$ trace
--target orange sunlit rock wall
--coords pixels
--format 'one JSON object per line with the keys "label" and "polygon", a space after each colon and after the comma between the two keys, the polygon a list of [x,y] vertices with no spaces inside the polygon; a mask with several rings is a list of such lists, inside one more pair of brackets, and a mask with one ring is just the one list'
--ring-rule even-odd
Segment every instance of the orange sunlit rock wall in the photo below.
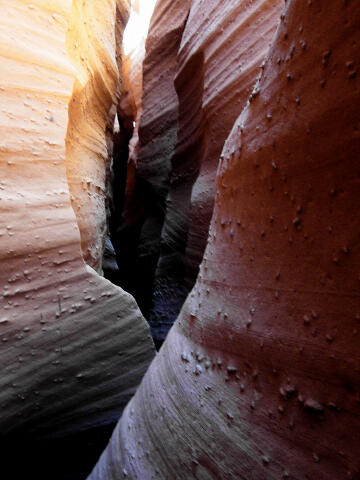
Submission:
{"label": "orange sunlit rock wall", "polygon": [[114,2],[114,0],[107,0],[100,2],[85,2],[74,0],[71,20],[67,37],[67,47],[68,53],[76,69],[76,79],[69,108],[69,125],[67,133],[67,172],[73,207],[76,214],[81,236],[81,242],[84,259],[89,265],[100,272],[107,224],[106,220],[110,162],[112,150],[108,137],[112,134],[115,114],[121,89],[121,59],[122,33],[128,18],[129,10],[127,2]]}
{"label": "orange sunlit rock wall", "polygon": [[360,3],[349,0],[287,0],[274,41],[270,48],[261,77],[226,142],[217,176],[216,199],[207,245],[197,281],[165,343],[145,376],[139,389],[126,409],[110,443],[89,479],[114,480],[123,476],[132,479],[277,479],[282,478],[320,480],[358,479],[360,475],[360,365],[359,348],[360,314],[359,283],[360,253],[359,247],[360,65],[359,33]]}
{"label": "orange sunlit rock wall", "polygon": [[[110,100],[115,98],[118,89],[115,42],[106,40],[115,36],[117,10],[125,14],[129,7],[127,2],[108,1],[90,11],[84,11],[84,3],[65,0],[1,1],[0,41],[0,96],[1,112],[0,185],[0,366],[0,429],[1,441],[9,434],[57,435],[111,422],[117,419],[125,404],[134,392],[153,354],[148,328],[131,296],[96,274],[94,270],[86,266],[81,253],[79,227],[71,205],[67,173],[78,161],[77,180],[80,185],[90,183],[91,189],[103,186],[93,179],[103,179],[104,164],[94,164],[94,158],[105,160],[104,132]],[[79,45],[81,62],[75,64],[68,54],[74,46],[72,33],[79,28],[85,38],[101,35],[101,52],[97,51],[97,43],[89,43],[85,54],[81,40]],[[83,220],[80,229],[91,237],[102,230],[103,205],[87,211],[87,222]],[[92,86],[101,90],[102,97],[91,108],[94,92],[89,86],[95,78],[100,83]],[[65,156],[65,139],[67,131],[69,144]],[[95,198],[97,192],[88,190],[90,197]],[[88,202],[86,191],[80,199]],[[87,61],[82,62],[81,55],[86,55]],[[101,62],[96,61],[101,53]]]}

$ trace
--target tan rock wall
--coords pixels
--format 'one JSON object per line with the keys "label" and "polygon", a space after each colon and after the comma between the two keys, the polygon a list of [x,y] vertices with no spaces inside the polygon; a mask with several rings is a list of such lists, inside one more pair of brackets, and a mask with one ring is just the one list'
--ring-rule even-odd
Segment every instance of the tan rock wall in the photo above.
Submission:
{"label": "tan rock wall", "polygon": [[112,153],[110,139],[113,129],[113,125],[121,87],[121,47],[122,33],[128,18],[128,2],[109,0],[102,2],[85,2],[75,0],[67,37],[67,47],[69,55],[76,69],[76,79],[69,108],[69,124],[66,141],[67,149],[67,173],[73,206],[80,230],[83,255],[86,262],[101,273],[101,263],[107,226],[106,216],[110,161]]}
{"label": "tan rock wall", "polygon": [[[79,229],[71,204],[66,172],[70,165],[75,168],[72,155],[76,149],[75,160],[81,163],[76,175],[80,186],[90,180],[90,185],[103,188],[101,183],[93,180],[105,177],[94,159],[105,158],[105,120],[111,100],[115,100],[117,75],[114,42],[108,41],[110,35],[114,36],[116,7],[127,10],[127,3],[102,2],[102,7],[86,13],[86,22],[76,26],[86,38],[101,34],[102,59],[99,65],[94,43],[89,43],[86,62],[74,67],[67,56],[72,42],[66,44],[69,21],[73,33],[75,28],[71,1],[48,1],[2,0],[0,4],[2,14],[0,52],[1,141],[0,158],[0,256],[0,359],[1,363],[0,388],[0,435],[19,432],[54,435],[115,420],[134,391],[153,354],[148,329],[134,301],[130,296],[101,277],[85,265],[81,252]],[[92,114],[89,84],[95,78],[112,92],[101,108],[95,103],[94,118]],[[96,218],[102,222],[102,209],[88,211],[89,232],[100,231]],[[65,139],[68,126],[68,104],[71,98],[70,117],[72,124],[67,152],[65,157]],[[92,198],[99,198],[97,191],[91,191]],[[75,80],[75,97],[71,97]],[[73,6],[80,9],[80,2]]]}

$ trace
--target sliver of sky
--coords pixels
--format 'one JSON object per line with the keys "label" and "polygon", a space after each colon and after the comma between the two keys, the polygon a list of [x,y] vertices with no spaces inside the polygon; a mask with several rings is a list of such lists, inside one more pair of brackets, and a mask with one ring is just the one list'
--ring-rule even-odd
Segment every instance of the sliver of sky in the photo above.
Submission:
{"label": "sliver of sky", "polygon": [[143,40],[146,39],[150,21],[156,1],[157,0],[132,0],[132,8],[129,20],[126,29],[125,29],[123,42],[124,46],[124,53],[127,55],[134,51]]}

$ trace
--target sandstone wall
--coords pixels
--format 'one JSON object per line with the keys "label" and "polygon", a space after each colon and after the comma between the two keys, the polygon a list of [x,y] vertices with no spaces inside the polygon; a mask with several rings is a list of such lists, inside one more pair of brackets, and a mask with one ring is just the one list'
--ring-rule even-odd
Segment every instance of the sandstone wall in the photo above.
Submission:
{"label": "sandstone wall", "polygon": [[129,15],[129,6],[127,1],[115,2],[111,0],[100,2],[83,2],[76,0],[73,4],[73,9],[67,37],[67,45],[68,53],[75,66],[77,74],[69,109],[69,123],[66,142],[67,148],[67,173],[72,202],[80,230],[83,255],[86,262],[101,273],[101,263],[107,226],[106,215],[109,180],[110,159],[112,154],[111,138],[115,114],[121,88],[121,61],[122,33]]}
{"label": "sandstone wall", "polygon": [[224,148],[218,173],[215,208],[206,249],[196,284],[159,354],[146,374],[138,391],[126,409],[109,445],[89,479],[104,480],[124,477],[134,479],[275,479],[284,478],[322,480],[358,479],[360,474],[359,451],[360,366],[358,346],[359,326],[359,165],[359,67],[360,59],[359,38],[360,6],[358,2],[338,0],[288,0],[261,76],[246,107],[236,122]]}
{"label": "sandstone wall", "polygon": [[[0,388],[0,436],[27,434],[34,437],[50,434],[56,436],[116,420],[137,386],[153,354],[152,343],[147,326],[131,296],[99,276],[84,263],[80,246],[79,227],[71,205],[67,174],[70,179],[74,207],[77,213],[81,212],[80,229],[92,245],[101,243],[106,152],[105,129],[111,102],[115,100],[119,85],[114,36],[118,18],[123,28],[129,2],[109,1],[100,3],[57,0],[9,1],[1,0],[0,53],[1,138],[0,159],[0,262],[0,359],[1,365]],[[65,135],[68,142],[65,156]]]}
{"label": "sandstone wall", "polygon": [[155,335],[162,339],[175,319],[187,295],[194,284],[205,246],[214,203],[216,172],[221,151],[234,122],[250,94],[278,23],[283,3],[279,0],[235,1],[226,2],[193,0],[179,49],[177,70],[174,82],[179,102],[179,123],[177,141],[171,161],[171,176],[165,220],[162,233],[162,251],[157,267],[152,310],[150,319]]}
{"label": "sandstone wall", "polygon": [[134,294],[143,312],[149,313],[152,296],[152,288],[153,278],[160,251],[161,232],[165,213],[165,205],[171,169],[171,161],[177,138],[178,114],[178,102],[173,80],[177,69],[177,55],[189,8],[189,0],[173,1],[165,0],[157,3],[146,42],[146,53],[143,65],[143,75],[142,110],[138,120],[132,144],[138,140],[136,148],[132,147],[128,171],[127,192],[123,217],[114,241],[118,254],[119,267],[122,272],[121,285]]}

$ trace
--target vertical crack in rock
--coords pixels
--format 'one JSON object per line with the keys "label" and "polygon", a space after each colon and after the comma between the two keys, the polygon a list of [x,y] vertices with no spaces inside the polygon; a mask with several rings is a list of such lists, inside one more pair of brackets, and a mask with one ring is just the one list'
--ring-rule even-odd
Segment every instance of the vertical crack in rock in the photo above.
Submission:
{"label": "vertical crack in rock", "polygon": [[161,257],[157,267],[154,291],[154,299],[150,319],[154,339],[159,345],[164,339],[169,329],[175,320],[184,302],[189,289],[186,283],[186,265],[185,256],[187,244],[189,227],[189,212],[191,208],[191,198],[193,186],[199,174],[201,160],[203,156],[203,142],[204,122],[202,105],[203,101],[204,77],[204,52],[197,52],[189,60],[178,74],[175,80],[175,86],[179,101],[179,128],[175,152],[171,160],[171,173],[166,214],[167,221],[162,232],[162,242]]}
{"label": "vertical crack in rock", "polygon": [[134,77],[134,72],[133,58],[123,55],[123,27],[127,20],[127,12],[124,20],[124,13],[117,5],[116,40],[117,64],[122,82],[118,100],[117,101],[115,122],[111,131],[109,131],[109,143],[111,143],[111,158],[109,164],[109,176],[107,194],[107,213],[108,227],[105,241],[105,245],[103,263],[104,276],[117,285],[121,286],[127,291],[126,285],[122,285],[121,280],[121,273],[118,266],[116,253],[113,244],[122,215],[124,209],[130,141],[134,131],[133,125],[137,115],[137,111],[140,107],[136,102],[134,95],[135,85],[133,85]]}
{"label": "vertical crack in rock", "polygon": [[[125,245],[118,246],[116,240],[124,209],[129,166],[129,158],[130,142],[134,133],[134,122],[141,107],[136,101],[134,93],[139,74],[142,70],[141,63],[143,57],[138,58],[131,55],[122,57],[122,62],[123,86],[117,108],[117,113],[113,136],[113,152],[110,173],[109,204],[109,234],[106,239],[103,268],[105,277],[109,279],[114,283],[121,286],[127,291],[129,291],[127,283],[123,281],[124,276],[123,269],[119,270],[117,257],[121,256],[122,250],[129,254],[129,248]],[[136,65],[138,61],[140,65]]]}
{"label": "vertical crack in rock", "polygon": [[[153,15],[146,44],[146,54],[143,66],[143,89],[141,105],[142,114],[138,118],[132,145],[138,136],[138,143],[131,153],[129,162],[125,204],[121,222],[112,237],[116,252],[120,271],[120,285],[134,295],[145,317],[149,315],[152,298],[154,274],[160,252],[160,241],[166,206],[166,200],[171,170],[171,159],[174,152],[177,137],[178,115],[178,103],[174,82],[177,66],[177,55],[188,14],[188,1],[167,2],[159,4]],[[172,21],[163,23],[164,10]],[[136,96],[142,95],[138,90]]]}

